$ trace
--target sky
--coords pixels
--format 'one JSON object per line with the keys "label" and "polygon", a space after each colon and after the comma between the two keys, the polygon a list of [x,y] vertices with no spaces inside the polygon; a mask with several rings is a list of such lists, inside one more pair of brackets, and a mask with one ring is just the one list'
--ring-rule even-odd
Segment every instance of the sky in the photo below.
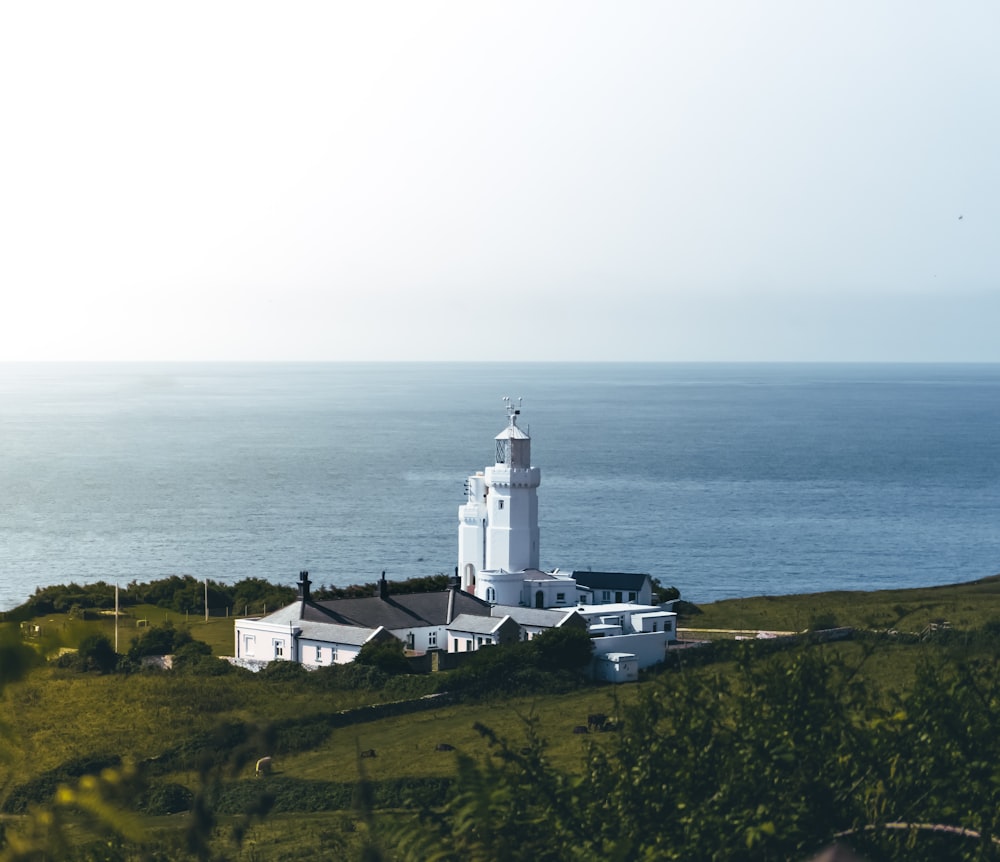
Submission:
{"label": "sky", "polygon": [[994,1],[722,0],[599,2],[187,2],[54,2],[0,6],[0,360],[897,361],[1000,361],[1000,245],[1000,5]]}

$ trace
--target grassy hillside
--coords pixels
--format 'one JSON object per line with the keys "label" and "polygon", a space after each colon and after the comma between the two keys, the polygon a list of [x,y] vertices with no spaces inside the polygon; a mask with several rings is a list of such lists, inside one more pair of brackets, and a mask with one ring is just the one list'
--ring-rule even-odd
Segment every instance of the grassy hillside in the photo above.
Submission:
{"label": "grassy hillside", "polygon": [[[421,693],[420,679],[399,678],[385,686],[336,687],[319,675],[229,673],[221,676],[154,672],[100,675],[43,666],[5,689],[0,700],[0,801],[16,820],[25,800],[45,804],[60,783],[74,784],[83,773],[120,761],[145,763],[145,793],[191,793],[214,781],[220,822],[250,829],[241,850],[216,831],[212,833],[231,858],[293,859],[328,858],[331,852],[355,855],[373,824],[405,821],[409,815],[392,814],[408,793],[440,793],[430,782],[455,779],[462,754],[481,760],[487,751],[481,723],[520,746],[534,726],[544,739],[545,766],[567,775],[584,774],[589,747],[614,748],[616,734],[574,734],[592,712],[614,715],[650,692],[665,698],[670,710],[685,711],[686,703],[671,701],[671,691],[685,679],[717,680],[722,691],[739,675],[734,644],[712,656],[697,650],[680,654],[680,666],[636,685],[587,687],[567,692],[442,704],[424,711],[341,726],[339,712]],[[835,623],[882,633],[819,647],[792,647],[787,654],[813,650],[845,665],[853,681],[870,685],[887,706],[914,686],[923,664],[944,661],[958,668],[992,655],[1000,612],[1000,576],[965,584],[909,590],[753,598],[706,604],[684,621],[698,628],[796,630]],[[134,608],[119,624],[120,650],[125,652],[140,620],[185,626],[219,655],[232,651],[232,619],[198,619],[148,606]],[[104,616],[86,620],[53,613],[32,623],[41,626],[40,645],[71,644],[97,630],[113,638],[113,620]],[[387,809],[367,816],[353,809],[354,791],[362,774],[381,788],[374,807]],[[262,788],[270,788],[274,810],[266,820],[249,824],[234,813],[257,798]],[[144,818],[144,828],[177,837],[192,821],[188,815]],[[275,775],[269,784],[254,780],[252,762],[263,754],[274,755]],[[940,620],[951,624],[924,638],[913,637]],[[375,750],[376,757],[359,761],[359,751]],[[748,646],[764,655],[770,647],[765,643]]]}
{"label": "grassy hillside", "polygon": [[975,629],[1000,618],[1000,574],[968,583],[933,587],[865,592],[837,591],[785,596],[766,596],[726,600],[699,606],[699,613],[683,616],[682,626],[706,628],[801,631],[811,628],[841,625],[883,631],[892,629],[903,632],[921,633],[933,622],[947,621],[955,629]]}

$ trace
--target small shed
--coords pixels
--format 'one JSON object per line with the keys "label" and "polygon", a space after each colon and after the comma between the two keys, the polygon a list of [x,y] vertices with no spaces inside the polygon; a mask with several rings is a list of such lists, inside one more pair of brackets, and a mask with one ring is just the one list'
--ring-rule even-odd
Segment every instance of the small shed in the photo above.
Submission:
{"label": "small shed", "polygon": [[617,683],[638,681],[639,661],[635,654],[617,652],[598,656],[594,660],[594,675],[596,680]]}

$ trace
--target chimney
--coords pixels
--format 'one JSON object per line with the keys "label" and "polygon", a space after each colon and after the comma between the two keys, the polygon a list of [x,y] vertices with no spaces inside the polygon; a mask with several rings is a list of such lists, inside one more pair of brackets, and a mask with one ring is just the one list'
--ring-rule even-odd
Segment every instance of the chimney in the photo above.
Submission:
{"label": "chimney", "polygon": [[308,571],[300,571],[299,576],[299,582],[298,586],[299,592],[299,597],[302,602],[310,602],[310,589],[311,583],[308,577]]}
{"label": "chimney", "polygon": [[383,600],[387,599],[389,594],[388,589],[388,585],[385,576],[385,572],[383,569],[379,583],[379,598]]}

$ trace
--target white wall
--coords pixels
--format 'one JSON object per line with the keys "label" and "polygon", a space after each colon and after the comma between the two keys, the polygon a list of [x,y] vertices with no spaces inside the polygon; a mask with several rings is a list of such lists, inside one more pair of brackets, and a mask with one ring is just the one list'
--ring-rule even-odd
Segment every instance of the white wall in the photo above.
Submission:
{"label": "white wall", "polygon": [[[567,578],[559,578],[534,581],[524,581],[520,597],[508,604],[522,604],[527,607],[534,608],[538,607],[535,593],[542,591],[543,599],[542,607],[547,609],[554,608],[572,608],[576,606],[577,592],[575,581]],[[563,597],[563,602],[558,600],[560,593]]]}
{"label": "white wall", "polygon": [[[454,631],[448,631],[447,640],[447,652],[458,652],[475,651],[484,645],[496,645],[496,639],[494,635],[485,635],[481,633]],[[482,644],[479,643],[481,638]]]}
{"label": "white wall", "polygon": [[615,661],[597,657],[594,662],[594,675],[596,679],[606,681],[618,683],[634,681],[638,681],[638,672],[639,668],[637,659],[622,659]]}
{"label": "white wall", "polygon": [[294,652],[295,630],[286,625],[267,624],[252,620],[237,620],[235,630],[235,657],[261,661],[284,660],[298,660]]}
{"label": "white wall", "polygon": [[649,633],[630,634],[593,638],[595,656],[606,655],[610,653],[633,653],[638,660],[640,669],[650,667],[663,661],[670,638],[669,632],[651,632]]}
{"label": "white wall", "polygon": [[[360,651],[361,646],[338,644],[332,645],[328,642],[304,639],[299,639],[299,650],[300,660],[303,665],[311,668],[350,663],[356,658]],[[317,648],[320,652],[317,658]]]}
{"label": "white wall", "polygon": [[413,634],[413,644],[412,649],[417,652],[425,652],[432,649],[445,650],[447,643],[447,628],[443,626],[432,626],[428,627],[418,627],[390,630],[390,633],[403,642],[406,647],[409,642],[409,635]]}

